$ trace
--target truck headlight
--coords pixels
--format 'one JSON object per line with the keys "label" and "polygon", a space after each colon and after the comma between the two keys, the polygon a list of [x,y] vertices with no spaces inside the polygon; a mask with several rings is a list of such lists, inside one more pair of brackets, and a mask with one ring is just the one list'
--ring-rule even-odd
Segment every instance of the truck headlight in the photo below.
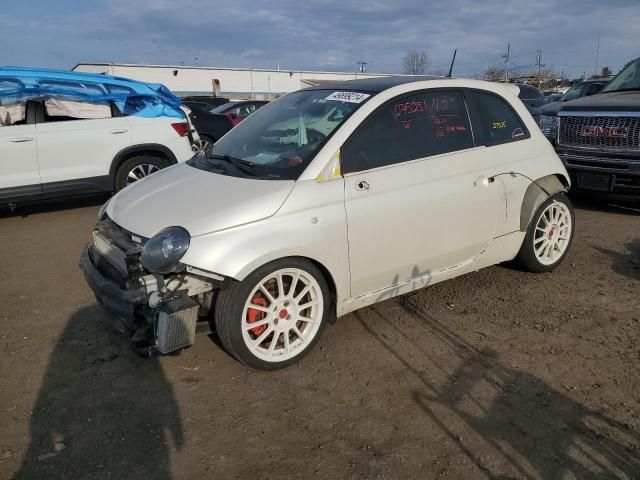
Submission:
{"label": "truck headlight", "polygon": [[558,123],[557,122],[557,116],[540,115],[540,127],[544,135],[549,138],[554,138],[556,131]]}
{"label": "truck headlight", "polygon": [[143,248],[141,256],[141,263],[149,271],[161,273],[167,273],[173,270],[186,252],[190,244],[190,234],[183,228],[174,226],[163,229],[147,241]]}

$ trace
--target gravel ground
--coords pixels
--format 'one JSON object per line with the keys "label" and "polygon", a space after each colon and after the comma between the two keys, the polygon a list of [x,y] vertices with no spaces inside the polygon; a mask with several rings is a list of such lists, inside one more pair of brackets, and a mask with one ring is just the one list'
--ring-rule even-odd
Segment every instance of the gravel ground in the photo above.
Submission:
{"label": "gravel ground", "polygon": [[137,358],[110,325],[104,312],[97,307],[77,265],[82,246],[89,240],[99,202],[77,202],[0,218],[0,380],[0,478],[32,479],[351,478],[409,479],[536,478],[545,479],[640,478],[640,215],[601,204],[580,204],[576,212],[577,229],[574,245],[564,264],[552,274],[528,274],[507,266],[496,266],[355,312],[328,327],[315,350],[297,366],[271,373],[253,371],[232,360],[207,333],[199,334],[195,345],[178,356],[148,359]]}

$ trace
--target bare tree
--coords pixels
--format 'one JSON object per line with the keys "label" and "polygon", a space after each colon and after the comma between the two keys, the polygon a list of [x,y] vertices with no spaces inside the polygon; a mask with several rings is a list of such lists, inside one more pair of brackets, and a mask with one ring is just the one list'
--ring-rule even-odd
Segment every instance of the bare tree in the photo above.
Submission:
{"label": "bare tree", "polygon": [[484,80],[495,82],[503,80],[505,76],[505,72],[503,68],[495,66],[489,66],[485,71],[483,76]]}
{"label": "bare tree", "polygon": [[428,57],[426,53],[427,52],[414,50],[408,53],[403,57],[403,61],[405,69],[405,73],[412,75],[423,75],[428,64]]}
{"label": "bare tree", "polygon": [[612,75],[613,73],[611,69],[607,66],[606,66],[602,68],[600,74],[601,77],[607,77]]}
{"label": "bare tree", "polygon": [[637,59],[633,59],[631,60],[630,60],[624,64],[624,65],[620,70],[620,72],[626,68],[628,66],[634,61]]}

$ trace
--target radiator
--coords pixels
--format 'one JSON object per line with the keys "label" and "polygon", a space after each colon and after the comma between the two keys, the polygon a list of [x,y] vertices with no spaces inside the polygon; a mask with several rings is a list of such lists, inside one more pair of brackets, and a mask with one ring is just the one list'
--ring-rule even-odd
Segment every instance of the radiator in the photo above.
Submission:
{"label": "radiator", "polygon": [[187,297],[175,299],[164,305],[159,313],[156,325],[156,331],[157,349],[160,353],[165,354],[184,348],[193,344],[195,340],[195,336],[199,305],[193,300]]}

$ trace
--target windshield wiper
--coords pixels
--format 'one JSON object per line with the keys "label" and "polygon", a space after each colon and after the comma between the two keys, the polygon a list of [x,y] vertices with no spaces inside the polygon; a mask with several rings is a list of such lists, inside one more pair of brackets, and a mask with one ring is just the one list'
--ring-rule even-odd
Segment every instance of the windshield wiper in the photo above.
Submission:
{"label": "windshield wiper", "polygon": [[255,168],[256,164],[250,161],[228,155],[224,155],[210,154],[209,158],[220,160],[223,160],[234,165],[240,170],[250,175],[255,176],[255,172],[252,170]]}

